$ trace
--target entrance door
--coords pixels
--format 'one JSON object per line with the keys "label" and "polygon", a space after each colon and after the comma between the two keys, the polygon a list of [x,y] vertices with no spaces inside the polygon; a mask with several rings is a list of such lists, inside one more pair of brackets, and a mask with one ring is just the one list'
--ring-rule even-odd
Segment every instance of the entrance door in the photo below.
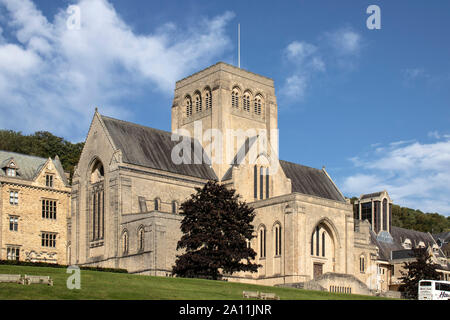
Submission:
{"label": "entrance door", "polygon": [[318,263],[314,263],[313,268],[314,279],[322,275],[323,273],[323,264]]}

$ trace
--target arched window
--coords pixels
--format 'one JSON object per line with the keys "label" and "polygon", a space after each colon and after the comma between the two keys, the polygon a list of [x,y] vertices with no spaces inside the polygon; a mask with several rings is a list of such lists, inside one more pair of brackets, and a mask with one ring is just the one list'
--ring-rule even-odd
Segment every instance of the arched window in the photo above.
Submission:
{"label": "arched window", "polygon": [[239,90],[236,88],[235,87],[232,91],[232,107],[235,108],[239,108]]}
{"label": "arched window", "polygon": [[257,186],[258,176],[258,169],[256,165],[254,167],[254,198],[257,199],[258,195],[257,190],[258,184]]}
{"label": "arched window", "polygon": [[260,167],[260,199],[263,199],[264,195],[264,168],[262,167]]}
{"label": "arched window", "polygon": [[278,224],[276,224],[274,229],[275,235],[275,256],[280,256],[282,252],[282,243],[281,226]]}
{"label": "arched window", "polygon": [[173,202],[172,200],[172,212],[173,214],[177,214],[178,212],[178,202],[174,200]]}
{"label": "arched window", "polygon": [[186,102],[185,100],[186,108],[186,115],[187,117],[191,117],[192,115],[192,101],[190,97],[188,97],[190,96],[186,97]]}
{"label": "arched window", "polygon": [[122,245],[123,253],[124,255],[128,253],[128,248],[129,250],[128,243],[129,243],[128,232],[126,230],[123,232],[122,241]]}
{"label": "arched window", "polygon": [[138,233],[138,245],[139,251],[144,251],[145,247],[145,232],[144,227],[140,227]]}
{"label": "arched window", "polygon": [[250,112],[250,102],[251,100],[250,95],[247,91],[245,94],[244,92],[243,101],[243,107],[244,111]]}
{"label": "arched window", "polygon": [[319,256],[319,252],[320,244],[319,245],[320,235],[319,236],[320,229],[318,225],[316,228],[316,256]]}
{"label": "arched window", "polygon": [[365,272],[365,260],[364,256],[361,256],[360,259],[360,272],[363,273]]}
{"label": "arched window", "polygon": [[102,162],[96,158],[93,165],[91,170],[90,181],[90,207],[91,215],[90,213],[91,223],[91,241],[95,241],[104,239],[104,227],[105,205],[105,201],[104,182],[105,178],[104,173],[104,168]]}
{"label": "arched window", "polygon": [[266,168],[266,198],[269,198],[270,193],[269,192],[270,188],[269,190],[269,168]]}
{"label": "arched window", "polygon": [[200,94],[196,94],[195,99],[196,114],[197,113],[198,113],[202,111],[202,100]]}
{"label": "arched window", "polygon": [[326,241],[325,237],[326,237],[325,233],[326,235],[325,230],[322,234],[322,256],[325,257],[325,239]]}
{"label": "arched window", "polygon": [[159,198],[155,198],[154,203],[154,210],[156,211],[160,211],[161,209],[161,200]]}
{"label": "arched window", "polygon": [[260,258],[265,258],[266,256],[266,231],[265,227],[261,227],[259,235],[260,241]]}
{"label": "arched window", "polygon": [[212,107],[212,97],[211,92],[209,88],[208,87],[205,91],[205,109],[208,110],[206,109],[211,109]]}
{"label": "arched window", "polygon": [[258,115],[261,115],[262,105],[262,100],[260,96],[256,96],[256,98],[254,100],[254,113]]}

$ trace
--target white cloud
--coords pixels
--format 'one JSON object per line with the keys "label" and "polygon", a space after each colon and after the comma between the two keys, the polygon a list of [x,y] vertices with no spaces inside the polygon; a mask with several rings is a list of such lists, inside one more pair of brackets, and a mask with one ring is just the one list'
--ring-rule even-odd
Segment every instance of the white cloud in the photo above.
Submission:
{"label": "white cloud", "polygon": [[355,195],[374,192],[386,189],[394,200],[399,204],[429,212],[437,212],[448,215],[450,214],[450,171],[450,139],[446,139],[427,144],[415,142],[390,143],[381,154],[375,151],[364,157],[355,157],[351,159],[355,166],[355,173],[344,180],[343,185],[343,191]]}
{"label": "white cloud", "polygon": [[348,28],[342,28],[332,32],[325,33],[325,37],[331,46],[336,50],[338,54],[345,55],[353,55],[359,53],[361,46],[361,36],[354,31]]}
{"label": "white cloud", "polygon": [[286,99],[288,103],[297,100],[305,98],[307,89],[314,78],[330,69],[343,70],[351,70],[355,64],[352,58],[358,54],[361,48],[361,36],[347,27],[333,32],[328,32],[321,36],[317,45],[302,41],[295,40],[288,44],[283,53],[283,57],[290,68],[290,72],[286,78],[285,82],[281,88],[280,93],[282,98]]}
{"label": "white cloud", "polygon": [[225,27],[235,14],[230,12],[211,18],[199,18],[197,24],[188,27],[178,26],[171,22],[161,26],[150,34],[137,34],[119,15],[107,0],[80,0],[77,4],[81,11],[81,30],[68,30],[66,23],[68,16],[64,7],[59,11],[52,22],[48,21],[31,1],[0,0],[0,6],[7,14],[0,21],[1,27],[15,37],[14,42],[0,42],[0,112],[8,117],[0,116],[0,127],[11,127],[11,122],[21,126],[15,129],[31,131],[36,130],[49,130],[55,133],[73,137],[74,133],[82,137],[93,111],[93,106],[99,106],[102,112],[117,116],[123,116],[128,112],[121,105],[121,100],[131,96],[137,87],[146,87],[170,95],[176,80],[212,62],[230,47],[230,40],[225,33]]}

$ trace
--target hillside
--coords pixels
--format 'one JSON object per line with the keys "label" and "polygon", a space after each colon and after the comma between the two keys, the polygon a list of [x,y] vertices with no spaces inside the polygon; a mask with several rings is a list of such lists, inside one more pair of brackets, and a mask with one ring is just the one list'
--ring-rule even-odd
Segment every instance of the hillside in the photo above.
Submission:
{"label": "hillside", "polygon": [[152,300],[231,300],[242,299],[242,290],[274,293],[284,300],[353,300],[382,299],[378,297],[342,294],[286,288],[251,285],[209,280],[156,277],[116,273],[81,270],[81,290],[69,290],[66,286],[66,282],[69,275],[64,268],[35,267],[0,265],[0,274],[21,274],[49,276],[54,280],[54,286],[43,285],[39,284],[30,285],[10,284],[0,283],[0,300],[11,299],[38,299],[42,300],[55,299],[67,299],[74,300],[83,299],[130,300],[128,299],[139,300],[143,299]]}

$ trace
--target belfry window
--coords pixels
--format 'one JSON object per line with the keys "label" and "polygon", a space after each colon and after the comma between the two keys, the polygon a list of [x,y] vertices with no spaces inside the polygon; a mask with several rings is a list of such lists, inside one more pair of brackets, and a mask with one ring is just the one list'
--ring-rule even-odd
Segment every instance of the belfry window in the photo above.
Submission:
{"label": "belfry window", "polygon": [[126,231],[123,232],[122,241],[122,247],[123,253],[124,255],[128,253],[128,243],[129,241],[128,236],[128,232]]}
{"label": "belfry window", "polygon": [[212,108],[212,98],[211,93],[209,89],[207,89],[205,95],[205,106],[206,110]]}
{"label": "belfry window", "polygon": [[198,113],[202,111],[202,102],[200,94],[197,94],[195,97],[195,103],[196,109],[196,113]]}
{"label": "belfry window", "polygon": [[243,99],[243,107],[244,111],[250,112],[250,95],[247,93],[245,93]]}
{"label": "belfry window", "polygon": [[237,89],[233,89],[232,94],[232,107],[235,108],[239,108],[239,93]]}
{"label": "belfry window", "polygon": [[255,98],[254,103],[254,113],[258,115],[261,115],[262,104],[261,99],[259,96]]}
{"label": "belfry window", "polygon": [[192,115],[192,101],[190,97],[187,97],[186,100],[186,115],[187,117],[191,117]]}
{"label": "belfry window", "polygon": [[254,198],[257,199],[258,195],[257,191],[258,187],[258,169],[256,165],[254,167]]}

